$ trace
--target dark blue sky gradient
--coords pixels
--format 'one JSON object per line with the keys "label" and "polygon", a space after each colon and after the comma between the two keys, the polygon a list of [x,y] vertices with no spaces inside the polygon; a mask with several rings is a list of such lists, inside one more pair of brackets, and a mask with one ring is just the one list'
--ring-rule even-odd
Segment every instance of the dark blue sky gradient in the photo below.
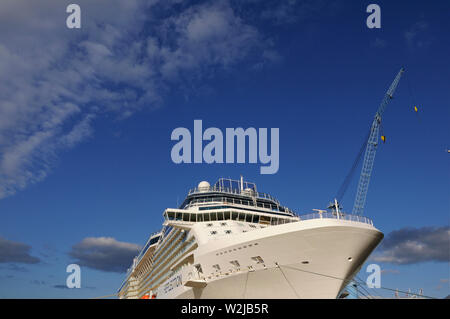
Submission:
{"label": "dark blue sky gradient", "polygon": [[[324,208],[335,195],[355,158],[383,96],[402,65],[407,70],[383,119],[383,129],[388,141],[379,147],[368,195],[365,215],[373,219],[375,226],[385,233],[405,227],[442,226],[449,224],[449,120],[450,116],[449,5],[448,1],[375,1],[382,7],[382,29],[372,31],[365,26],[367,1],[338,1],[333,8],[302,18],[291,24],[275,25],[252,17],[259,8],[243,7],[235,12],[272,40],[279,60],[257,68],[250,57],[228,70],[212,70],[212,76],[181,88],[176,83],[169,91],[162,106],[155,110],[143,110],[122,121],[105,114],[94,119],[94,134],[75,148],[59,154],[51,173],[45,180],[0,200],[1,221],[0,233],[3,238],[32,245],[31,254],[41,259],[40,264],[22,265],[27,271],[14,271],[1,264],[0,297],[51,297],[72,298],[102,296],[116,291],[124,275],[82,268],[82,278],[85,289],[54,289],[53,285],[66,284],[65,266],[74,260],[67,255],[72,246],[86,237],[106,236],[143,245],[150,234],[161,227],[163,210],[182,202],[188,190],[203,180],[213,183],[220,177],[244,178],[257,184],[259,190],[273,195],[297,213],[308,213],[315,208]],[[259,175],[260,164],[173,164],[170,157],[172,130],[178,127],[193,129],[193,119],[202,119],[204,128],[262,127],[280,129],[280,169],[276,175]],[[383,286],[405,290],[423,288],[428,295],[443,297],[450,293],[448,283],[437,289],[441,279],[449,278],[448,263],[429,262],[410,265],[381,264],[382,268],[399,270],[399,274],[385,274],[382,279]],[[359,169],[343,201],[344,208],[351,212]],[[410,45],[405,38],[405,33],[422,20],[429,27],[418,32]],[[45,284],[32,284],[31,280],[43,280]],[[413,105],[418,105],[419,113],[414,112]],[[360,277],[366,278],[363,267]]]}

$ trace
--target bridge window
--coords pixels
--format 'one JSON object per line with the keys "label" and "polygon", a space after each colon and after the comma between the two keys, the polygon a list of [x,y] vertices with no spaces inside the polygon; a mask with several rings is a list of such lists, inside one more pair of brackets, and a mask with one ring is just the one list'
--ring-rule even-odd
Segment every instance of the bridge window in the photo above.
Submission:
{"label": "bridge window", "polygon": [[175,212],[170,211],[168,212],[167,213],[167,218],[170,220],[174,220],[175,218]]}
{"label": "bridge window", "polygon": [[176,219],[177,221],[181,221],[182,219],[182,213],[181,212],[177,212],[176,215]]}
{"label": "bridge window", "polygon": [[236,212],[232,212],[232,220],[237,220],[238,218],[238,213]]}
{"label": "bridge window", "polygon": [[210,218],[209,213],[204,213],[203,216],[204,221],[210,221]]}
{"label": "bridge window", "polygon": [[230,218],[230,213],[231,212],[228,211],[224,212],[224,218],[225,220],[229,220]]}
{"label": "bridge window", "polygon": [[252,222],[252,219],[253,215],[251,214],[247,214],[246,217],[246,222]]}
{"label": "bridge window", "polygon": [[210,213],[211,222],[212,221],[216,221],[217,219],[217,213],[213,212],[214,213]]}
{"label": "bridge window", "polygon": [[224,219],[223,216],[223,212],[217,212],[218,219],[219,221]]}

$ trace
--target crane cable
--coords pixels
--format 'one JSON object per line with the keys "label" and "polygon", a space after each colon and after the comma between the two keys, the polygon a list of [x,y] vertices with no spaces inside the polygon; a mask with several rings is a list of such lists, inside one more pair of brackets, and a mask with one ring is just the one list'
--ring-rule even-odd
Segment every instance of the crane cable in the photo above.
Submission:
{"label": "crane cable", "polygon": [[[351,181],[355,171],[359,164],[362,158],[362,156],[367,145],[368,140],[370,135],[370,130],[362,145],[349,172],[345,178],[338,191],[335,197],[339,203],[345,194]],[[412,90],[410,81],[408,76],[406,77],[408,89],[409,97],[409,103],[414,106],[413,110],[418,114],[419,108],[418,110],[417,104],[413,104],[416,100]],[[381,140],[385,143],[386,141],[386,136],[384,133],[382,124],[380,122],[380,126]]]}
{"label": "crane cable", "polygon": [[370,129],[357,155],[349,172],[345,178],[338,191],[335,197],[336,198],[338,202],[340,202],[345,194],[351,181],[354,174],[361,161],[364,151],[366,148],[370,134]]}

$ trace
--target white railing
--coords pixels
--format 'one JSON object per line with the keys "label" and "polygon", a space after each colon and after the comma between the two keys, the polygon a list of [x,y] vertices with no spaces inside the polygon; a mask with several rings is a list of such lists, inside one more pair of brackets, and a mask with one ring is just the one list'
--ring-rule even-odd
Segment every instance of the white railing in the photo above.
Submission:
{"label": "white railing", "polygon": [[218,192],[230,194],[243,195],[247,196],[251,195],[257,198],[263,199],[267,199],[279,204],[279,201],[271,195],[264,193],[257,192],[252,190],[251,191],[247,190],[242,191],[239,189],[227,187],[223,187],[214,185],[215,186],[206,187],[202,187],[198,188],[198,187],[189,190],[188,195],[207,192]]}
{"label": "white railing", "polygon": [[336,212],[314,212],[316,213],[312,213],[304,215],[300,215],[299,217],[300,221],[304,220],[315,219],[338,219],[350,221],[363,223],[368,224],[373,226],[373,221],[369,218],[364,216],[341,213],[337,214]]}
{"label": "white railing", "polygon": [[[257,202],[252,200],[238,199],[226,197],[200,198],[194,199],[182,208],[185,209],[195,206],[198,206],[198,204],[207,203],[234,204],[254,207],[268,209],[272,211],[295,215],[297,214],[287,207],[280,205],[279,201],[272,197],[271,195],[263,193],[255,193],[257,199],[266,199],[271,200],[273,204]],[[215,186],[213,187],[203,188],[199,191],[198,188],[192,189],[189,191],[188,196],[194,194],[198,193],[211,192],[218,192],[232,194],[236,194],[249,195],[245,191],[241,192],[238,190],[232,189],[228,192],[228,188],[217,187]]]}

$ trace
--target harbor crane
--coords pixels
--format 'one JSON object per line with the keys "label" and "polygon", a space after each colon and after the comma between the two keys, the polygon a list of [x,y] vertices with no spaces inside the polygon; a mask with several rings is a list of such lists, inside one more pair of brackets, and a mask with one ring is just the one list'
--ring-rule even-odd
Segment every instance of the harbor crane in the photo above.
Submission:
{"label": "harbor crane", "polygon": [[[339,210],[339,205],[338,203],[343,196],[349,184],[351,177],[359,162],[365,148],[365,150],[363,163],[354,204],[352,214],[359,215],[363,214],[365,204],[370,180],[374,164],[375,157],[379,141],[379,137],[383,114],[385,112],[386,108],[393,96],[398,85],[402,75],[406,70],[402,67],[396,76],[385,95],[375,115],[367,138],[364,143],[356,159],[350,172],[347,176],[336,197],[335,203],[331,205],[334,209]],[[381,139],[385,142],[385,136],[382,134]]]}
{"label": "harbor crane", "polygon": [[373,169],[374,161],[377,149],[379,137],[379,133],[383,114],[385,111],[388,104],[393,97],[394,93],[405,70],[402,66],[385,95],[379,107],[372,123],[364,157],[363,164],[359,181],[355,200],[352,212],[352,214],[361,215],[363,212],[367,195],[371,174]]}

